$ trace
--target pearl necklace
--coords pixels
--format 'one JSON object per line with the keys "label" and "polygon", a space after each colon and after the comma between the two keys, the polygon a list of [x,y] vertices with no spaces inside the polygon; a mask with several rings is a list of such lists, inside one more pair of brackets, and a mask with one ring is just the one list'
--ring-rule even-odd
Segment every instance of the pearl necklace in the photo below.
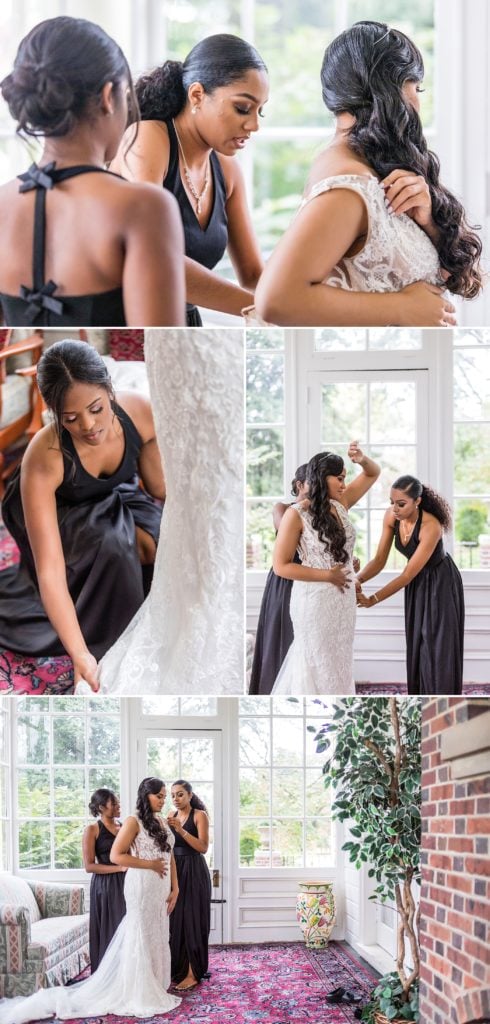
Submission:
{"label": "pearl necklace", "polygon": [[208,158],[203,185],[200,194],[196,189],[192,181],[189,168],[186,161],[182,144],[174,120],[172,121],[182,159],[185,178],[190,191],[196,203],[196,213],[198,217],[201,211],[201,203],[207,192],[209,184],[209,158]]}

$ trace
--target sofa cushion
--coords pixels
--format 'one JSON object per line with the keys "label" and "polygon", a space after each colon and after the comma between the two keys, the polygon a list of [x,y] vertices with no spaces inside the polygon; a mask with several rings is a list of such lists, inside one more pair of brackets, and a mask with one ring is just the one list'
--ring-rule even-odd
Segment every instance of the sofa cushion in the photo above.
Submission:
{"label": "sofa cushion", "polygon": [[29,885],[26,880],[18,876],[13,875],[7,872],[0,872],[0,902],[7,902],[17,906],[27,907],[32,925],[41,920],[41,914],[34,895]]}
{"label": "sofa cushion", "polygon": [[73,953],[88,941],[88,914],[67,917],[42,919],[31,927],[31,940],[28,945],[27,953],[29,963],[28,970],[38,970],[41,961],[46,971],[55,964]]}

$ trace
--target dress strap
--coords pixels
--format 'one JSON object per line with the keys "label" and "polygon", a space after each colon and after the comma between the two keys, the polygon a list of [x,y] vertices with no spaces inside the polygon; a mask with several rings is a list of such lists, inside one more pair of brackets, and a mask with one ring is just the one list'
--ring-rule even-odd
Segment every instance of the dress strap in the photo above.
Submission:
{"label": "dress strap", "polygon": [[18,176],[21,183],[19,187],[20,193],[36,190],[34,219],[32,278],[33,282],[32,289],[21,284],[20,295],[28,304],[27,315],[34,320],[44,309],[60,317],[63,312],[63,302],[53,296],[58,286],[53,280],[45,281],[46,193],[58,183],[83,174],[95,172],[108,173],[104,168],[88,164],[79,165],[57,169],[54,161],[40,167],[33,163],[26,172]]}

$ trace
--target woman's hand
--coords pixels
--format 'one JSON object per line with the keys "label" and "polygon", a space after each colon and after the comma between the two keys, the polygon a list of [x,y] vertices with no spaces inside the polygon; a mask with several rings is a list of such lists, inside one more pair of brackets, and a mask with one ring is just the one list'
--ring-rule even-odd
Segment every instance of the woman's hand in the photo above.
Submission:
{"label": "woman's hand", "polygon": [[74,672],[74,686],[76,687],[79,682],[86,681],[94,692],[98,692],[100,686],[97,673],[97,661],[94,656],[87,651],[72,656]]}
{"label": "woman's hand", "polygon": [[357,592],[357,606],[365,608],[369,608],[373,607],[375,603],[374,596],[367,597],[361,592]]}
{"label": "woman's hand", "polygon": [[176,833],[182,834],[184,830],[183,829],[182,824],[178,818],[178,817],[170,813],[167,817],[167,822],[171,828],[173,828]]}
{"label": "woman's hand", "polygon": [[[359,573],[361,566],[360,560],[358,557],[354,557],[353,560],[353,569],[355,573]],[[358,580],[357,582],[356,580],[356,586],[357,584]]]}
{"label": "woman's hand", "polygon": [[389,214],[399,215],[405,213],[421,227],[425,229],[433,225],[432,216],[432,201],[429,187],[423,176],[408,170],[396,169],[380,182],[385,191],[385,200]]}
{"label": "woman's hand", "polygon": [[174,909],[179,895],[179,890],[172,889],[169,895],[166,900],[167,908],[167,913],[170,915]]}
{"label": "woman's hand", "polygon": [[403,288],[396,294],[398,313],[395,326],[430,327],[451,327],[457,324],[454,305],[444,297],[443,289],[423,281],[418,281]]}
{"label": "woman's hand", "polygon": [[342,592],[350,586],[351,579],[350,568],[340,564],[336,564],[332,569],[328,570],[328,582],[339,588]]}
{"label": "woman's hand", "polygon": [[159,876],[163,878],[168,872],[168,867],[166,861],[161,858],[156,859],[148,861],[148,867],[152,870],[156,872]]}
{"label": "woman's hand", "polygon": [[360,464],[364,458],[364,454],[359,445],[358,441],[351,441],[349,445],[348,452],[348,456],[352,462],[356,464]]}

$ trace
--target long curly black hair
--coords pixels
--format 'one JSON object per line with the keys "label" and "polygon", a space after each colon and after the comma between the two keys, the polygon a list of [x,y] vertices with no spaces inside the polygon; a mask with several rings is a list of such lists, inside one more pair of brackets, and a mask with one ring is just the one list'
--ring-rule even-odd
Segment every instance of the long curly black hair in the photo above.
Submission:
{"label": "long curly black hair", "polygon": [[407,474],[399,477],[392,485],[392,489],[403,491],[414,500],[421,498],[420,505],[421,508],[434,516],[439,521],[445,532],[451,529],[452,517],[451,508],[444,498],[432,489],[424,485],[416,478]]}
{"label": "long curly black hair", "polygon": [[339,456],[330,452],[321,452],[311,458],[307,466],[306,479],[309,485],[308,497],[309,503],[309,511],[312,516],[312,526],[318,533],[319,538],[334,559],[336,563],[343,564],[348,560],[345,544],[346,538],[345,531],[338,518],[331,510],[327,476],[339,476],[344,470],[344,460]]}
{"label": "long curly black hair", "polygon": [[438,239],[435,243],[442,268],[450,274],[445,285],[451,292],[470,298],[477,296],[482,288],[482,276],[479,264],[482,247],[481,240],[467,224],[463,205],[439,182],[440,164],[436,155],[428,149],[419,115],[411,103],[404,98],[402,88],[408,82],[422,82],[424,75],[423,58],[415,45],[404,33],[385,24],[373,21],[360,21],[334,39],[325,52],[321,71],[322,93],[325,106],[336,115],[349,111],[356,119],[347,137],[350,148],[364,159],[382,179],[395,169],[406,169],[423,176],[430,190],[433,220],[438,230]]}
{"label": "long curly black hair", "polygon": [[155,841],[158,847],[164,852],[171,852],[171,846],[168,841],[169,833],[161,818],[156,816],[151,808],[148,798],[149,794],[157,795],[165,784],[163,780],[153,777],[146,777],[139,785],[136,803],[136,807],[138,815],[145,829],[148,833]]}

